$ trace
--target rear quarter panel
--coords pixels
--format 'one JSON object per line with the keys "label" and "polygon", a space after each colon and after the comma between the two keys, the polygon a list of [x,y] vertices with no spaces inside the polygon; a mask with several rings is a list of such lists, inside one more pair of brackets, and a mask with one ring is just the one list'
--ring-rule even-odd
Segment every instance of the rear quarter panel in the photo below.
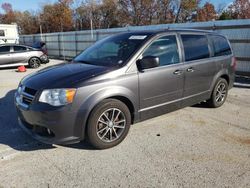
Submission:
{"label": "rear quarter panel", "polygon": [[38,58],[44,54],[40,51],[28,51],[26,52],[27,54],[27,61],[32,57],[38,57]]}
{"label": "rear quarter panel", "polygon": [[211,85],[211,87],[210,91],[213,91],[213,88],[216,83],[216,82],[220,77],[224,76],[228,76],[229,80],[229,88],[232,88],[233,86],[235,74],[235,71],[231,65],[232,61],[233,55],[228,55],[226,56],[214,57],[214,61],[216,64],[217,73],[216,74]]}

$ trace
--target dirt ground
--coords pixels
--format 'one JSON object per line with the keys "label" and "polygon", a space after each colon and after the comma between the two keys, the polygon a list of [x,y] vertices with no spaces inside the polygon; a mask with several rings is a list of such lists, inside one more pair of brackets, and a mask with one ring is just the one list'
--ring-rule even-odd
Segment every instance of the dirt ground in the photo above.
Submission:
{"label": "dirt ground", "polygon": [[[16,73],[14,69],[1,69],[0,74],[0,187],[214,187],[250,187],[250,89],[236,87],[230,90],[227,101],[221,108],[215,109],[205,108],[201,106],[190,107],[133,125],[126,139],[119,146],[106,150],[95,150],[85,142],[68,146],[52,145],[41,144],[24,133],[19,127],[17,123],[13,96],[18,83],[22,77],[34,71],[29,69],[27,73]],[[53,59],[49,65],[60,63],[61,62]],[[43,64],[42,68],[48,66]]]}

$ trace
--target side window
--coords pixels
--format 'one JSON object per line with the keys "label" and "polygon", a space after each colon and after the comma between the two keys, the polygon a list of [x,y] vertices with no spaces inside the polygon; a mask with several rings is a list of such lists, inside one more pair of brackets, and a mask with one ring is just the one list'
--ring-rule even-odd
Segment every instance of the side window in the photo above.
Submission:
{"label": "side window", "polygon": [[183,43],[185,55],[185,61],[190,61],[202,59],[207,58],[209,58],[210,55],[208,45],[207,37],[204,35],[181,35],[181,36]]}
{"label": "side window", "polygon": [[219,56],[228,55],[232,54],[232,52],[227,40],[225,40],[227,39],[221,36],[211,36],[212,42],[213,42],[214,52],[214,56]]}
{"label": "side window", "polygon": [[28,49],[26,47],[20,46],[13,46],[14,52],[26,51]]}
{"label": "side window", "polygon": [[4,46],[0,47],[0,53],[9,53],[10,51],[10,46]]}
{"label": "side window", "polygon": [[171,35],[169,36],[165,36],[155,40],[144,52],[142,55],[142,57],[151,56],[159,57],[160,62],[160,66],[175,64],[180,62],[179,58],[178,47],[176,37],[175,35]]}

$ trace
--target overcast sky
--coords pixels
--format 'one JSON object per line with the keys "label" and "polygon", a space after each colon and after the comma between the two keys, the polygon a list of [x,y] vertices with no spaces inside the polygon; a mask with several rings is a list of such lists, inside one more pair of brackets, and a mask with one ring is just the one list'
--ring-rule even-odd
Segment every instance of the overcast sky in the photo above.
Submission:
{"label": "overcast sky", "polygon": [[[20,10],[22,11],[27,10],[31,10],[35,11],[39,10],[42,5],[48,3],[52,3],[56,1],[57,0],[0,0],[0,4],[7,2],[12,4],[14,10]],[[226,5],[233,1],[234,0],[208,0],[208,1],[212,3],[217,7],[221,4],[225,4]],[[207,1],[207,0],[203,0],[203,3]]]}

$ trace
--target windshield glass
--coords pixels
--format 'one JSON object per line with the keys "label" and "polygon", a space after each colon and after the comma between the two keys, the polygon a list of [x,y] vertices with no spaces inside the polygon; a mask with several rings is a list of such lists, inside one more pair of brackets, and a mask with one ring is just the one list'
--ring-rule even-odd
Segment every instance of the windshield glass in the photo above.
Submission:
{"label": "windshield glass", "polygon": [[76,62],[84,63],[103,66],[120,66],[127,62],[127,61],[135,51],[139,49],[139,48],[146,40],[149,36],[150,35],[144,34],[135,34],[128,33],[124,34],[121,34],[109,37],[99,41],[84,51],[73,60]]}

